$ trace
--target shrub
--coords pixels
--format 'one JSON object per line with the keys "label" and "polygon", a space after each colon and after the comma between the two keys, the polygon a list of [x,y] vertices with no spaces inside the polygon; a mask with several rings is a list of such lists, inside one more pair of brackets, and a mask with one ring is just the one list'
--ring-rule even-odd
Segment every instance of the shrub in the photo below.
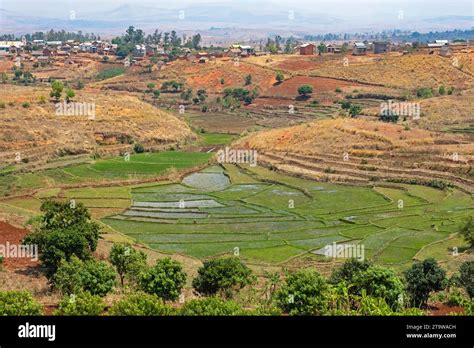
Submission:
{"label": "shrub", "polygon": [[239,304],[231,300],[224,300],[220,298],[214,297],[207,298],[201,299],[196,299],[189,301],[185,303],[181,310],[181,314],[185,316],[229,316],[242,315],[244,312]]}
{"label": "shrub", "polygon": [[147,255],[141,251],[137,251],[129,245],[118,244],[114,244],[111,250],[109,258],[112,264],[116,269],[118,274],[119,274],[121,286],[124,287],[124,281],[126,277],[133,281],[137,281],[141,272],[145,270],[146,266]]}
{"label": "shrub", "polygon": [[335,89],[335,92],[340,93],[342,93],[342,89],[338,87]]}
{"label": "shrub", "polygon": [[66,202],[46,201],[41,205],[41,211],[45,214],[41,217],[40,226],[35,231],[24,238],[23,244],[37,244],[40,257],[41,265],[49,279],[55,273],[62,259],[69,260],[73,255],[83,260],[91,257],[92,252],[96,250],[99,234],[99,224],[90,221],[90,214],[81,202],[77,205]]}
{"label": "shrub", "polygon": [[444,95],[446,94],[446,90],[444,86],[440,86],[438,91],[440,95]]}
{"label": "shrub", "polygon": [[246,86],[251,84],[252,82],[252,75],[248,74],[250,75],[247,75],[245,78],[245,84]]}
{"label": "shrub", "polygon": [[432,88],[418,88],[416,92],[417,97],[422,98],[429,98],[433,96],[433,92]]}
{"label": "shrub", "polygon": [[151,93],[154,89],[156,85],[154,84],[156,83],[148,83],[147,86],[147,92],[150,92]]}
{"label": "shrub", "polygon": [[313,93],[313,87],[310,85],[303,85],[298,88],[298,94],[302,97],[307,98],[309,95]]}
{"label": "shrub", "polygon": [[51,85],[51,89],[50,96],[54,98],[56,100],[54,101],[59,101],[60,98],[64,87],[63,83],[60,81],[54,80]]}
{"label": "shrub", "polygon": [[6,107],[5,103],[4,102],[0,102],[0,107],[1,109],[5,109]]}
{"label": "shrub", "polygon": [[341,105],[342,109],[347,110],[349,110],[352,105],[350,101],[344,100],[341,103]]}
{"label": "shrub", "polygon": [[116,275],[112,267],[104,262],[94,260],[94,259],[83,261],[74,256],[69,260],[71,261],[62,260],[58,269],[52,278],[52,286],[64,294],[76,294],[85,291],[87,291],[94,295],[104,296],[112,290],[115,284],[115,279]]}
{"label": "shrub", "polygon": [[43,309],[41,305],[35,300],[29,292],[25,291],[0,291],[0,316],[21,316],[42,315]]}
{"label": "shrub", "polygon": [[201,109],[202,113],[203,111],[204,113],[208,111],[208,105],[203,105]]}
{"label": "shrub", "polygon": [[139,143],[135,143],[134,146],[134,152],[137,153],[143,153],[145,150],[143,145]]}
{"label": "shrub", "polygon": [[140,277],[140,284],[142,290],[148,293],[156,295],[164,300],[177,300],[186,281],[186,273],[182,270],[182,266],[179,262],[175,261],[170,258],[166,258],[157,261],[156,265],[143,272]]}
{"label": "shrub", "polygon": [[474,261],[466,261],[461,264],[461,265],[459,269],[460,274],[459,279],[460,284],[464,287],[469,296],[472,298],[474,297]]}
{"label": "shrub", "polygon": [[75,97],[75,93],[72,89],[68,88],[66,91],[66,100],[68,103]]}
{"label": "shrub", "polygon": [[354,277],[361,272],[365,272],[371,265],[370,261],[364,260],[365,261],[360,261],[354,258],[351,258],[344,262],[344,263],[339,269],[334,269],[328,281],[333,284],[337,284],[341,282],[345,282],[349,284],[353,282]]}
{"label": "shrub", "polygon": [[384,299],[387,303],[387,304],[393,308],[397,308],[403,303],[400,303],[403,298],[404,288],[401,280],[393,270],[373,265],[364,271],[356,273],[352,281],[354,286],[354,289],[357,294],[361,295],[363,290],[365,290],[369,296]]}
{"label": "shrub", "polygon": [[23,102],[22,105],[23,108],[29,108],[30,107],[30,103],[28,102]]}
{"label": "shrub", "polygon": [[176,311],[173,307],[165,305],[162,300],[155,295],[143,293],[135,293],[114,303],[109,311],[109,315],[122,316],[162,316],[175,315]]}
{"label": "shrub", "polygon": [[349,109],[349,113],[351,117],[354,117],[358,115],[362,112],[362,108],[360,106],[356,105],[351,105],[351,107]]}
{"label": "shrub", "polygon": [[280,83],[284,81],[284,77],[283,73],[279,71],[278,73],[277,71],[276,78],[277,82]]}
{"label": "shrub", "polygon": [[442,290],[445,288],[447,280],[446,277],[446,272],[438,266],[437,262],[432,257],[421,262],[415,262],[410,269],[404,272],[407,286],[407,291],[410,297],[411,304],[416,307],[419,307],[426,304],[429,297],[430,292]]}
{"label": "shrub", "polygon": [[321,315],[327,312],[328,306],[328,292],[329,288],[325,281],[320,274],[313,270],[305,269],[289,274],[283,286],[275,294],[277,306],[284,311],[291,315]]}
{"label": "shrub", "polygon": [[194,289],[199,293],[203,295],[214,295],[218,293],[226,297],[232,297],[233,293],[236,289],[241,289],[247,285],[251,284],[255,281],[255,277],[252,275],[252,271],[237,258],[231,257],[212,260],[204,262],[203,266],[198,269],[198,274],[192,283]]}
{"label": "shrub", "polygon": [[58,309],[54,313],[55,315],[68,316],[98,316],[105,310],[105,305],[101,297],[96,295],[92,295],[88,292],[83,292],[76,294],[66,295],[59,303]]}
{"label": "shrub", "polygon": [[474,218],[471,216],[469,216],[461,227],[460,232],[461,235],[464,239],[471,247],[474,246]]}

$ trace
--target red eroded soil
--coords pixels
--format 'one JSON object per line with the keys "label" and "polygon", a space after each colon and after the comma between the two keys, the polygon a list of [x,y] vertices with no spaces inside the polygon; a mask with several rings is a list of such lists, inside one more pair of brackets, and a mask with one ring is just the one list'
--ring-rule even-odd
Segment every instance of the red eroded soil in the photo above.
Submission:
{"label": "red eroded soil", "polygon": [[296,76],[287,80],[286,80],[280,84],[276,84],[271,88],[266,91],[266,94],[272,96],[277,96],[294,97],[298,95],[298,88],[303,85],[311,85],[313,88],[313,95],[317,95],[318,92],[333,92],[336,88],[351,87],[361,86],[362,85],[355,82],[343,81],[335,79],[327,78],[316,77],[300,76]]}
{"label": "red eroded soil", "polygon": [[278,64],[275,64],[274,68],[286,70],[290,71],[309,70],[316,68],[319,64],[313,59],[306,57],[292,57],[292,59],[285,60],[277,63]]}
{"label": "red eroded soil", "polygon": [[448,315],[452,313],[463,314],[465,310],[461,307],[457,306],[450,306],[446,304],[439,302],[434,302],[436,303],[431,303],[428,309],[431,315],[438,316]]}
{"label": "red eroded soil", "polygon": [[[9,243],[9,245],[20,245],[22,240],[29,232],[28,230],[14,227],[4,222],[0,222],[0,245],[5,246]],[[4,257],[3,261],[3,265],[5,269],[10,270],[23,269],[27,267],[35,267],[38,265],[38,261],[34,261],[27,257]]]}

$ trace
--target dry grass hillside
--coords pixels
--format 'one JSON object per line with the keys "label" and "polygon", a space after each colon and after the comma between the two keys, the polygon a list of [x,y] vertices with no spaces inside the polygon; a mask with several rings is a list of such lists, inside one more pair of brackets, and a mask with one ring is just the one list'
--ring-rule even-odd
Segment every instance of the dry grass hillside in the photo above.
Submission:
{"label": "dry grass hillside", "polygon": [[[420,119],[412,119],[412,117],[400,117],[400,122],[404,121],[411,126],[429,130],[461,133],[474,135],[474,116],[472,112],[472,106],[474,103],[474,89],[470,89],[450,95],[438,96],[431,98],[412,101],[420,104]],[[364,115],[371,116],[375,118],[379,118],[380,109],[380,105],[370,107],[365,107],[363,111]]]}
{"label": "dry grass hillside", "polygon": [[292,74],[322,76],[387,86],[396,88],[413,89],[421,87],[438,87],[442,85],[460,88],[468,88],[474,86],[474,52],[458,52],[452,57],[442,57],[437,54],[430,55],[425,53],[404,55],[397,54],[383,55],[371,55],[359,57],[347,55],[348,65],[344,67],[342,55],[328,55],[311,57],[305,56],[288,56],[255,57],[250,59],[248,63],[277,70],[281,70]]}
{"label": "dry grass hillside", "polygon": [[[170,114],[140,100],[136,97],[131,95],[84,90],[77,92],[74,101],[78,103],[95,103],[95,119],[87,115],[79,116],[57,115],[54,102],[49,101],[49,89],[41,87],[22,87],[9,85],[7,90],[2,94],[1,101],[5,107],[0,109],[0,149],[3,161],[8,163],[15,159],[14,154],[18,152],[31,159],[47,159],[62,154],[75,154],[117,150],[135,141],[151,147],[162,147],[196,138],[185,122]],[[40,101],[41,95],[47,98],[45,103]]]}
{"label": "dry grass hillside", "polygon": [[327,120],[281,129],[270,130],[245,137],[235,144],[235,148],[244,147],[258,150],[258,158],[260,162],[284,171],[332,181],[366,182],[383,180],[408,182],[414,180],[432,185],[437,181],[449,182],[472,193],[474,186],[474,145],[461,135],[449,135],[417,129],[409,129],[404,126],[356,119],[339,118],[334,120]]}

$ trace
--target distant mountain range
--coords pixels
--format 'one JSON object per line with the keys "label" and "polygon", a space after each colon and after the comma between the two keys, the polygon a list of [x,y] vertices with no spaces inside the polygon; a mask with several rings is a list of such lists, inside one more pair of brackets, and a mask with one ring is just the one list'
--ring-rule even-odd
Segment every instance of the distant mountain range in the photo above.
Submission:
{"label": "distant mountain range", "polygon": [[274,5],[270,3],[242,1],[244,2],[227,3],[219,2],[211,3],[191,4],[179,9],[164,8],[156,6],[136,4],[124,4],[109,10],[101,9],[94,11],[87,9],[75,12],[62,7],[53,11],[20,11],[8,9],[0,9],[0,33],[11,33],[20,34],[37,31],[45,31],[50,29],[72,31],[94,32],[103,36],[120,35],[130,24],[149,32],[157,28],[161,31],[174,29],[180,32],[197,31],[217,38],[254,36],[259,37],[276,34],[284,36],[293,35],[315,34],[331,32],[348,32],[381,31],[387,29],[405,29],[423,31],[473,28],[474,17],[465,15],[449,15],[443,16],[400,19],[396,12],[385,10],[374,17],[376,9],[368,10],[365,16],[355,16],[343,10],[337,15],[325,13],[317,6],[292,10],[289,6]]}

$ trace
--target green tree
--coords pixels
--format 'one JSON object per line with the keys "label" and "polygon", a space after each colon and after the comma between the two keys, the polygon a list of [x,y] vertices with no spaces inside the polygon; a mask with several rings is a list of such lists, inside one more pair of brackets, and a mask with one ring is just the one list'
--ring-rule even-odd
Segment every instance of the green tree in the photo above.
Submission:
{"label": "green tree", "polygon": [[305,269],[289,274],[284,284],[275,294],[277,306],[285,312],[291,315],[320,315],[325,314],[328,308],[328,294],[329,288],[325,280],[320,274],[313,270],[308,269]]}
{"label": "green tree", "polygon": [[461,265],[459,269],[460,274],[459,278],[460,284],[464,287],[471,299],[474,297],[474,261],[466,261],[461,264]]}
{"label": "green tree", "polygon": [[186,281],[186,273],[184,272],[180,263],[169,258],[165,258],[157,261],[156,265],[143,272],[142,273],[140,279],[141,289],[148,293],[155,294],[164,300],[177,300]]}
{"label": "green tree", "polygon": [[227,298],[232,297],[234,291],[254,283],[256,279],[252,274],[252,271],[237,258],[235,256],[230,258],[223,258],[206,261],[200,269],[199,267],[197,277],[193,279],[192,285],[195,290],[202,295],[214,295],[219,293]]}
{"label": "green tree", "polygon": [[135,143],[134,146],[134,152],[137,153],[143,153],[145,151],[144,146],[140,143]]}
{"label": "green tree", "polygon": [[200,103],[204,102],[207,97],[207,93],[205,89],[199,89],[197,92],[197,96],[199,100]]}
{"label": "green tree", "polygon": [[248,74],[245,78],[245,84],[246,86],[252,84],[252,75]]}
{"label": "green tree", "polygon": [[154,84],[156,83],[148,83],[147,86],[147,92],[152,93],[156,85]]}
{"label": "green tree", "polygon": [[136,250],[129,245],[118,244],[114,244],[111,250],[109,258],[112,264],[116,269],[118,274],[119,274],[121,286],[123,287],[125,278],[128,277],[131,279],[139,279],[139,273],[144,270],[145,270],[146,266],[147,255],[144,252]]}
{"label": "green tree", "polygon": [[401,280],[393,270],[378,266],[372,265],[365,271],[356,273],[352,281],[354,286],[354,290],[358,295],[362,295],[362,290],[365,290],[369,296],[383,299],[393,308],[398,308],[403,302],[404,287]]}
{"label": "green tree", "polygon": [[75,92],[71,89],[70,88],[66,90],[66,101],[69,103],[72,99],[73,98],[75,97]]}
{"label": "green tree", "polygon": [[277,82],[279,83],[283,82],[285,78],[282,72],[278,71],[280,72],[277,72],[276,77]]}
{"label": "green tree", "polygon": [[306,98],[308,98],[311,93],[312,95],[313,91],[313,87],[310,85],[303,85],[298,88],[298,93],[301,97]]}
{"label": "green tree", "polygon": [[55,99],[55,101],[59,101],[61,97],[62,92],[64,88],[64,86],[62,82],[56,80],[52,82],[51,87],[52,90],[49,95]]}
{"label": "green tree", "polygon": [[362,108],[360,106],[356,105],[351,105],[351,107],[349,109],[349,113],[351,117],[354,117],[358,115],[362,112]]}
{"label": "green tree", "polygon": [[433,96],[433,92],[432,88],[418,88],[416,92],[417,96],[421,98],[429,98]]}
{"label": "green tree", "polygon": [[161,94],[161,91],[157,89],[153,91],[153,97],[155,100],[159,98]]}
{"label": "green tree", "polygon": [[446,90],[444,86],[440,86],[438,91],[440,95],[444,95],[446,94]]}
{"label": "green tree", "polygon": [[209,298],[191,300],[185,303],[181,310],[181,315],[188,316],[230,316],[243,315],[244,311],[241,306],[237,303],[231,300],[224,300],[220,298],[216,297],[207,297]]}
{"label": "green tree", "polygon": [[176,314],[176,310],[172,307],[164,304],[162,300],[158,297],[156,295],[144,293],[134,293],[118,301],[114,302],[109,311],[109,315],[120,316],[167,316]]}
{"label": "green tree", "polygon": [[38,303],[28,291],[0,291],[0,316],[23,316],[42,315],[43,309],[42,305]]}
{"label": "green tree", "polygon": [[474,246],[474,218],[471,216],[469,216],[461,227],[460,232],[461,235],[468,244],[472,247]]}
{"label": "green tree", "polygon": [[87,290],[93,295],[104,296],[111,291],[115,285],[116,274],[113,268],[106,263],[92,259],[83,261],[73,255],[69,261],[62,260],[55,274],[53,275],[51,283],[52,287],[64,294],[77,294]]}
{"label": "green tree", "polygon": [[318,49],[319,53],[326,53],[327,51],[327,46],[322,42],[318,45]]}
{"label": "green tree", "polygon": [[437,263],[435,259],[430,258],[420,262],[415,262],[410,269],[404,272],[406,283],[407,291],[410,297],[411,304],[416,307],[418,307],[426,305],[429,297],[430,292],[443,290],[447,284],[446,273]]}
{"label": "green tree", "polygon": [[58,305],[58,309],[54,313],[55,315],[64,316],[98,316],[104,312],[105,308],[105,304],[100,296],[92,295],[88,292],[82,292],[78,294],[65,295]]}
{"label": "green tree", "polygon": [[35,231],[24,238],[23,244],[34,244],[38,245],[39,256],[43,269],[49,279],[56,271],[62,259],[69,260],[73,255],[83,260],[91,257],[92,252],[96,250],[99,236],[99,224],[90,221],[91,218],[89,213],[82,203],[50,201],[44,201],[40,209],[44,213],[39,222],[39,227]]}
{"label": "green tree", "polygon": [[334,269],[329,280],[329,282],[333,284],[337,284],[341,282],[345,282],[349,284],[353,283],[354,277],[358,274],[367,270],[371,266],[370,262],[366,260],[360,261],[354,258],[352,258],[345,261],[343,265],[339,269]]}

